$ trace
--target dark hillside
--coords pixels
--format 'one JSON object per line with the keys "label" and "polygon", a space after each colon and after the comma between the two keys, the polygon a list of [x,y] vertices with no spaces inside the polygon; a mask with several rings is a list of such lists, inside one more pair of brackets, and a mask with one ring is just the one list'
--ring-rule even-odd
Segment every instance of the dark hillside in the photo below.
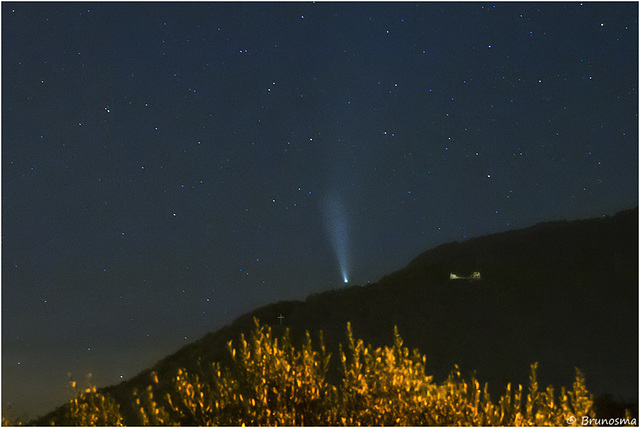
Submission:
{"label": "dark hillside", "polygon": [[[295,342],[307,329],[315,340],[322,329],[327,347],[336,356],[337,344],[345,341],[345,325],[350,320],[355,336],[375,346],[389,345],[393,336],[393,328],[396,324],[407,347],[417,348],[427,356],[427,370],[442,380],[457,363],[466,375],[475,370],[480,380],[489,382],[493,391],[501,393],[506,381],[527,384],[530,363],[539,361],[539,384],[571,387],[577,366],[585,373],[589,390],[596,395],[611,394],[616,400],[637,401],[638,385],[638,208],[605,218],[544,223],[525,229],[442,245],[418,256],[403,269],[385,277],[375,284],[356,286],[309,296],[305,302],[280,302],[257,309],[157,363],[152,369],[158,373],[161,387],[172,378],[179,367],[189,367],[212,360],[221,361],[228,359],[227,342],[252,329],[254,317],[272,326],[277,334],[288,327]],[[142,388],[150,382],[148,370],[129,381],[106,389],[117,398],[125,412],[134,387]],[[450,273],[469,277],[473,271],[480,272],[481,280],[450,280]],[[280,326],[279,314],[285,316]]]}

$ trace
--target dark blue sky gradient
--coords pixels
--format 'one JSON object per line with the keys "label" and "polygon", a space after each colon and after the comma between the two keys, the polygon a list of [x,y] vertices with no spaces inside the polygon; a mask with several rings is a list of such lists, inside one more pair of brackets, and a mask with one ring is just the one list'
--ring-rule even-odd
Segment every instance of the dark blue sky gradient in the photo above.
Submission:
{"label": "dark blue sky gradient", "polygon": [[[16,3],[2,3],[2,403],[36,417],[67,399],[67,373],[80,380],[91,371],[96,385],[117,383],[252,308],[283,299],[303,299],[309,294],[344,286],[334,246],[344,245],[349,284],[364,284],[402,267],[421,252],[443,243],[529,226],[539,221],[596,217],[638,205],[638,3]],[[346,242],[332,242],[326,217],[345,218]],[[323,214],[326,198],[335,198],[341,213]]]}

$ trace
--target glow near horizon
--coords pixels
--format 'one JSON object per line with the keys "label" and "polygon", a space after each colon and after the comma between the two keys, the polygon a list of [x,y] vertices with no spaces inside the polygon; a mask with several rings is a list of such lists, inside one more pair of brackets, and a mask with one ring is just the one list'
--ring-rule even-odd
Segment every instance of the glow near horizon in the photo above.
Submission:
{"label": "glow near horizon", "polygon": [[345,284],[349,282],[348,278],[347,259],[347,244],[348,240],[347,221],[344,207],[339,199],[332,195],[327,195],[324,200],[323,211],[327,230],[342,276],[343,281]]}

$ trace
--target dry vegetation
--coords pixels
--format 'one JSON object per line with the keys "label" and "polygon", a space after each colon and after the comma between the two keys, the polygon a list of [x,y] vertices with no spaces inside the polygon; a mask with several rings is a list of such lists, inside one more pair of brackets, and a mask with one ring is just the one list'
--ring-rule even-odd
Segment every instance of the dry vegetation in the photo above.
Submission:
{"label": "dry vegetation", "polygon": [[[315,348],[308,332],[304,343],[296,348],[286,333],[281,339],[274,337],[269,326],[261,326],[256,319],[254,329],[247,340],[243,335],[238,344],[228,343],[233,363],[226,368],[215,362],[197,372],[178,371],[166,393],[160,393],[157,375],[152,374],[149,386],[142,391],[136,390],[131,398],[137,411],[135,425],[218,425],[229,426],[252,425],[410,425],[512,425],[517,426],[566,425],[571,421],[580,422],[584,416],[594,417],[592,396],[588,393],[582,373],[577,369],[572,391],[560,390],[558,395],[552,386],[539,390],[536,374],[537,364],[532,364],[529,387],[525,393],[522,386],[508,385],[502,396],[493,401],[487,391],[487,387],[474,378],[464,379],[456,366],[446,381],[439,384],[426,374],[424,356],[403,346],[403,342],[396,328],[393,346],[375,349],[354,338],[348,325],[346,351],[341,346],[338,357],[342,365],[342,377],[336,386],[326,380],[329,357],[322,342],[322,334]],[[124,423],[119,406],[112,397],[92,387],[81,391],[74,387],[74,396],[64,408],[48,421],[52,424],[92,426],[102,425],[118,426]],[[3,418],[3,425],[16,423]]]}

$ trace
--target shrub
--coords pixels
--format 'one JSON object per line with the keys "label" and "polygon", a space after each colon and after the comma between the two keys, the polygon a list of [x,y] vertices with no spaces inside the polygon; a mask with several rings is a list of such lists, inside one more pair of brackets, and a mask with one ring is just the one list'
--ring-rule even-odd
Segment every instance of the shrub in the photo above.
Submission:
{"label": "shrub", "polygon": [[439,385],[434,383],[432,377],[425,375],[425,358],[416,349],[410,354],[403,344],[396,327],[394,331],[394,348],[374,349],[370,345],[365,347],[361,340],[354,341],[349,324],[347,330],[350,358],[340,351],[344,374],[341,398],[341,425],[481,425],[564,425],[572,415],[577,420],[584,416],[593,417],[593,400],[587,391],[582,373],[578,369],[573,391],[567,394],[562,390],[560,407],[556,404],[553,387],[549,386],[546,392],[539,393],[536,376],[537,362],[531,366],[529,393],[524,401],[521,385],[513,392],[510,383],[496,405],[491,401],[487,383],[482,389],[477,379],[464,380],[457,365],[446,381]]}
{"label": "shrub", "polygon": [[134,409],[137,410],[136,414],[137,420],[136,424],[142,426],[178,425],[177,421],[173,420],[164,406],[159,405],[154,399],[153,384],[158,385],[158,378],[156,373],[152,371],[151,375],[152,383],[142,392],[138,391],[135,387],[133,391],[134,405]]}
{"label": "shrub", "polygon": [[108,394],[103,394],[97,391],[96,387],[90,384],[88,388],[82,390],[78,388],[75,381],[71,382],[72,398],[68,404],[51,421],[51,425],[78,426],[123,426],[123,419],[119,410],[119,406],[115,401],[113,397]]}
{"label": "shrub", "polygon": [[[255,327],[247,340],[242,334],[237,347],[231,340],[228,344],[232,364],[225,368],[216,362],[190,373],[183,369],[178,370],[169,391],[158,401],[154,396],[159,381],[153,372],[151,384],[143,391],[134,390],[133,397],[137,425],[323,425],[511,425],[516,426],[563,425],[581,421],[584,416],[594,418],[593,400],[586,387],[584,375],[577,369],[573,389],[567,393],[563,387],[557,398],[553,386],[540,391],[536,375],[537,363],[531,365],[530,384],[526,395],[521,385],[513,389],[510,383],[495,403],[489,395],[487,384],[481,385],[475,377],[463,378],[457,365],[445,381],[439,384],[426,374],[425,357],[416,350],[405,348],[396,327],[392,347],[374,348],[353,337],[351,327],[347,323],[347,350],[339,349],[342,379],[337,387],[325,381],[329,359],[320,334],[319,346],[314,349],[309,332],[298,349],[293,345],[288,331],[280,338],[273,337],[270,326],[261,326],[255,319]],[[93,387],[75,396],[60,417],[51,422],[67,425],[120,425],[122,421],[117,404],[111,397],[97,392]]]}
{"label": "shrub", "polygon": [[184,425],[325,425],[332,421],[326,417],[325,407],[335,394],[335,389],[324,380],[329,358],[325,353],[324,344],[320,344],[321,352],[316,352],[312,346],[310,336],[307,332],[306,341],[298,351],[292,344],[287,333],[281,340],[272,336],[270,328],[262,326],[256,321],[256,326],[248,341],[242,335],[239,348],[235,348],[232,342],[228,343],[233,363],[231,368],[224,370],[215,362],[203,379],[197,374],[190,374],[181,368],[175,380],[174,397],[167,395],[167,400]]}

